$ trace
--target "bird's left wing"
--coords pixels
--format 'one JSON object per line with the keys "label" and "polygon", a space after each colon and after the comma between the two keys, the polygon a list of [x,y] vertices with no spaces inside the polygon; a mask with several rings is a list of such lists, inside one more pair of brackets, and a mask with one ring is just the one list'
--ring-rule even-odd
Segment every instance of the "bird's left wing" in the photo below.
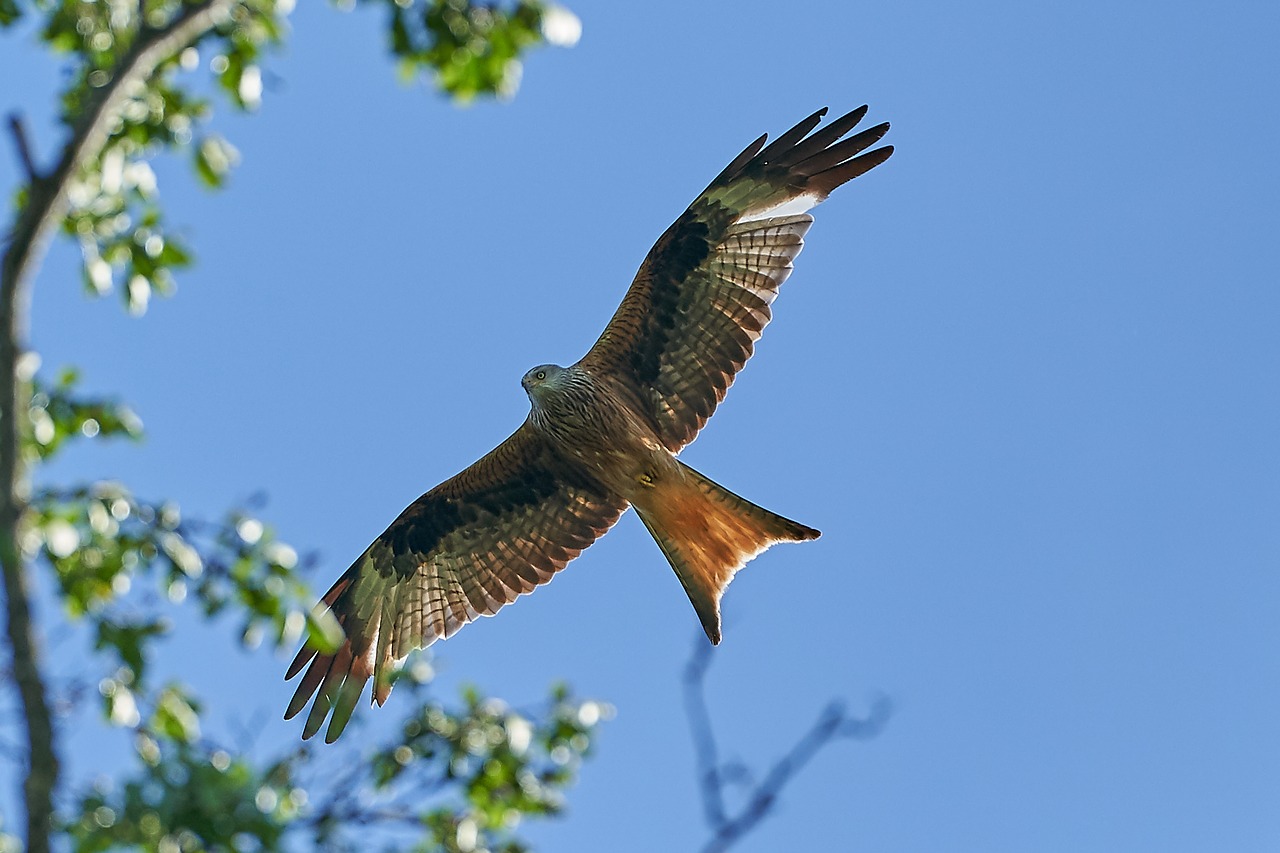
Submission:
{"label": "bird's left wing", "polygon": [[305,645],[286,672],[289,679],[307,668],[285,714],[291,719],[316,695],[302,737],[311,737],[333,711],[325,739],[331,743],[341,734],[368,679],[374,677],[373,700],[382,705],[390,690],[393,665],[412,651],[449,636],[480,615],[488,615],[545,582],[612,526],[629,504],[577,467],[562,460],[528,422],[481,460],[413,502],[354,563],[321,600],[344,630],[343,644],[329,654]]}
{"label": "bird's left wing", "polygon": [[889,130],[887,122],[840,141],[867,112],[864,105],[811,134],[826,112],[824,107],[766,147],[763,135],[737,156],[659,239],[643,263],[617,312],[581,364],[596,373],[609,373],[629,384],[638,396],[660,438],[672,453],[691,442],[724,396],[772,316],[770,305],[792,268],[813,218],[804,212],[826,198],[834,189],[885,161],[893,153],[890,145],[862,154]]}

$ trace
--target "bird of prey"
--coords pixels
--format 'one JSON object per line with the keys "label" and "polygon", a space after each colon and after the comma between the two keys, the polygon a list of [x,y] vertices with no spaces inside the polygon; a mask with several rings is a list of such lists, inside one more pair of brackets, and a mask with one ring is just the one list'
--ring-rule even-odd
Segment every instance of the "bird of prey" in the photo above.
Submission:
{"label": "bird of prey", "polygon": [[721,640],[719,602],[728,584],[745,563],[775,543],[816,539],[820,532],[749,503],[681,462],[675,456],[707,422],[771,318],[771,307],[813,220],[807,212],[837,188],[890,158],[891,145],[865,152],[886,134],[887,122],[843,139],[865,115],[865,105],[815,131],[827,109],[812,114],[769,145],[764,134],[734,158],[652,247],[606,329],[583,358],[569,367],[546,364],[530,369],[521,380],[532,406],[526,420],[510,437],[474,464],[418,498],[362,553],[321,600],[345,634],[333,652],[305,645],[287,670],[287,680],[306,670],[284,716],[292,719],[315,696],[302,736],[311,738],[331,714],[325,740],[333,742],[345,728],[365,684],[373,678],[372,701],[386,702],[397,661],[546,583],[633,507],[675,571],[711,643]]}

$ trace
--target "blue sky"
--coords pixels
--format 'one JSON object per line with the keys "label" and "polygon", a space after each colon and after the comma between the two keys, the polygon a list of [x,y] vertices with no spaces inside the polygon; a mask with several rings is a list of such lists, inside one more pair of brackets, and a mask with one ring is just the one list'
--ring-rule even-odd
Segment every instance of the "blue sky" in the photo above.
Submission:
{"label": "blue sky", "polygon": [[[518,379],[532,364],[575,361],[598,335],[651,243],[731,157],[763,130],[776,134],[816,108],[871,105],[870,121],[891,120],[896,156],[824,203],[758,352],[685,460],[738,493],[825,532],[819,542],[775,548],[751,564],[730,589],[708,694],[723,750],[764,770],[832,696],[859,708],[883,692],[898,708],[879,740],[832,745],[787,790],[777,812],[740,850],[1266,850],[1280,848],[1280,431],[1280,240],[1278,9],[1272,4],[777,4],[577,2],[581,44],[531,56],[515,102],[459,109],[395,79],[375,16],[304,3],[285,52],[271,61],[260,115],[215,118],[243,155],[227,191],[204,194],[176,163],[158,166],[168,215],[195,244],[200,262],[141,321],[82,295],[68,246],[54,250],[36,286],[32,339],[48,366],[81,365],[88,390],[120,393],[147,422],[145,445],[75,449],[53,472],[68,478],[114,478],[208,516],[260,489],[271,497],[264,515],[291,544],[321,556],[315,584],[323,588],[409,501],[501,441],[528,410]],[[441,693],[468,682],[520,703],[559,677],[618,708],[571,795],[568,819],[530,829],[544,851],[696,849],[705,837],[677,678],[699,627],[674,575],[632,515],[545,589],[435,647]],[[301,727],[278,719],[290,693],[281,661],[193,633],[165,663],[219,699],[214,734],[252,723],[262,750],[291,746]],[[57,138],[46,119],[54,69],[12,38],[0,52],[3,106],[27,110],[46,153]],[[85,777],[103,751],[83,749],[70,762]],[[0,187],[14,185],[13,158],[0,156]]]}

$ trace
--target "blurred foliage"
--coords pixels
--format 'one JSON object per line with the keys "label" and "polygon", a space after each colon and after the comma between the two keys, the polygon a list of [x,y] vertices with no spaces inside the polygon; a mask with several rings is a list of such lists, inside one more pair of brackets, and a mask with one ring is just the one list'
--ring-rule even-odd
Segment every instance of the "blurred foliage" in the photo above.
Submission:
{"label": "blurred foliage", "polygon": [[135,739],[135,748],[141,767],[123,780],[100,780],[76,803],[76,816],[66,828],[73,850],[88,853],[131,848],[152,851],[238,850],[277,850],[290,826],[299,821],[307,802],[305,789],[295,783],[296,758],[285,759],[261,768],[224,750],[140,729]]}
{"label": "blurred foliage", "polygon": [[[31,491],[21,544],[33,567],[46,569],[63,607],[45,621],[62,619],[75,628],[62,642],[84,642],[84,651],[59,678],[58,713],[81,725],[96,712],[104,726],[132,737],[134,762],[109,769],[95,782],[59,792],[58,850],[274,850],[300,845],[360,851],[375,846],[436,851],[527,850],[515,832],[523,818],[556,814],[609,706],[576,698],[559,686],[541,706],[519,710],[468,689],[453,708],[428,695],[431,666],[421,659],[398,674],[397,705],[407,713],[396,735],[363,750],[355,736],[332,748],[303,743],[285,754],[264,757],[249,747],[211,743],[202,724],[210,708],[185,685],[160,672],[158,648],[194,619],[232,628],[241,647],[291,648],[306,639],[330,649],[337,639],[332,619],[309,610],[314,598],[303,579],[304,560],[248,509],[236,509],[213,521],[187,518],[173,501],[146,501],[115,481],[62,487],[43,485]],[[129,312],[143,314],[152,295],[172,293],[175,272],[192,263],[192,248],[167,226],[151,161],[162,153],[184,153],[201,184],[222,187],[240,156],[234,146],[207,126],[217,101],[243,112],[260,106],[265,86],[262,65],[285,38],[293,0],[223,0],[227,13],[215,27],[165,61],[148,81],[123,93],[100,154],[60,175],[53,170],[31,176],[37,182],[62,180],[67,206],[60,230],[80,247],[84,288],[95,296],[118,290]],[[454,101],[514,94],[526,50],[543,43],[572,45],[581,31],[577,19],[564,8],[528,2],[492,6],[456,0],[363,0],[386,5],[390,48],[407,76],[427,76]],[[129,63],[133,52],[209,0],[0,0],[0,28],[20,21],[65,62],[59,115],[70,140],[83,130],[88,110]],[[42,376],[35,353],[26,353],[17,373],[29,392],[22,432],[24,460],[33,470],[76,440],[141,439],[142,423],[129,407],[112,398],[83,395],[76,370]],[[13,192],[17,212],[33,198],[32,183]],[[15,837],[0,831],[0,850],[15,849]]]}
{"label": "blurred foliage", "polygon": [[[220,187],[239,157],[233,146],[219,135],[202,130],[212,111],[210,88],[238,110],[258,107],[262,92],[261,62],[265,52],[282,41],[292,3],[284,0],[245,0],[231,4],[224,23],[161,65],[148,84],[129,91],[110,128],[108,140],[97,159],[79,165],[68,186],[69,207],[62,230],[79,242],[83,258],[83,280],[89,292],[101,295],[119,287],[127,309],[136,315],[145,312],[152,294],[168,295],[174,289],[173,272],[191,264],[191,249],[165,226],[155,175],[148,161],[163,151],[189,150],[195,174],[207,187]],[[96,90],[108,84],[127,61],[140,36],[161,30],[195,4],[158,0],[134,2],[90,2],[86,0],[64,0],[35,6],[46,14],[40,37],[67,63],[70,79],[61,96],[61,121],[74,132]],[[189,74],[205,63],[213,79],[201,86]]]}
{"label": "blurred foliage", "polygon": [[[275,645],[291,645],[300,639],[309,619],[310,591],[295,571],[298,556],[293,548],[275,540],[269,527],[239,510],[217,523],[184,520],[176,503],[149,504],[138,500],[119,483],[101,482],[69,490],[41,489],[31,499],[31,527],[24,546],[53,568],[67,613],[72,619],[89,618],[94,624],[100,648],[112,648],[141,675],[137,663],[145,656],[140,644],[165,632],[155,623],[138,624],[126,615],[139,603],[151,605],[162,599],[178,604],[190,596],[208,618],[229,610],[237,612],[242,642],[257,646],[265,636]],[[154,586],[138,586],[138,579],[152,575]],[[325,633],[313,624],[317,641]]]}
{"label": "blurred foliage", "polygon": [[577,42],[581,27],[576,17],[562,7],[523,0],[506,9],[496,4],[476,4],[463,0],[363,0],[385,3],[390,10],[390,48],[400,60],[402,74],[409,79],[425,74],[450,96],[466,101],[482,95],[514,96],[522,75],[521,54],[544,41],[568,47]]}
{"label": "blurred foliage", "polygon": [[[597,726],[610,709],[598,703],[577,701],[560,688],[543,707],[522,713],[468,690],[460,707],[452,709],[425,696],[431,668],[421,661],[403,681],[415,702],[399,733],[378,745],[371,760],[335,762],[322,748],[308,743],[261,767],[242,755],[200,739],[190,724],[164,717],[161,708],[133,728],[136,765],[124,778],[98,780],[80,795],[64,828],[76,851],[106,851],[128,846],[150,851],[281,849],[288,839],[329,850],[408,849],[439,851],[523,851],[529,849],[514,833],[524,817],[555,814],[561,806],[561,791],[573,778]],[[175,691],[168,695],[183,708],[193,707],[190,698]]]}
{"label": "blurred foliage", "polygon": [[[84,284],[89,293],[103,295],[117,289],[130,313],[144,314],[152,295],[168,295],[174,291],[174,272],[192,263],[191,247],[166,225],[150,160],[162,152],[187,152],[198,180],[210,189],[223,186],[240,157],[236,148],[220,135],[205,129],[218,95],[235,110],[250,111],[260,106],[264,91],[263,61],[288,36],[287,19],[295,0],[240,0],[230,3],[225,22],[164,63],[148,84],[128,93],[100,156],[78,168],[68,184],[69,208],[61,229],[80,244]],[[521,81],[523,54],[541,44],[569,46],[579,40],[581,22],[564,7],[525,0],[508,5],[452,0],[361,0],[366,5],[384,5],[388,13],[388,44],[405,78],[426,77],[456,102],[514,95]],[[162,29],[195,3],[172,0],[0,0],[0,27],[34,11],[43,15],[40,38],[65,60],[69,80],[60,97],[62,122],[73,131],[94,94],[117,74],[141,34]],[[194,74],[203,66],[210,76],[200,81]],[[20,188],[17,202],[24,203],[26,192]]]}
{"label": "blurred foliage", "polygon": [[369,847],[367,836],[355,836],[352,829],[376,823],[389,827],[399,825],[417,843],[414,849],[440,851],[521,851],[529,849],[514,833],[524,818],[559,814],[563,807],[563,791],[573,780],[583,757],[588,756],[598,723],[612,715],[612,708],[602,703],[575,699],[565,687],[555,687],[548,702],[537,709],[518,710],[469,688],[463,691],[461,707],[451,710],[436,701],[421,702],[431,675],[430,667],[423,661],[407,669],[400,681],[420,704],[402,723],[399,737],[383,743],[368,760],[331,780],[324,805],[315,810],[312,825],[315,843],[328,849],[365,850]]}
{"label": "blurred foliage", "polygon": [[54,385],[46,385],[37,377],[33,382],[29,409],[30,439],[26,446],[29,462],[50,457],[59,450],[66,441],[79,437],[106,437],[121,436],[136,440],[141,438],[143,426],[139,418],[126,406],[108,399],[85,399],[72,395],[80,374],[73,369],[63,369]]}

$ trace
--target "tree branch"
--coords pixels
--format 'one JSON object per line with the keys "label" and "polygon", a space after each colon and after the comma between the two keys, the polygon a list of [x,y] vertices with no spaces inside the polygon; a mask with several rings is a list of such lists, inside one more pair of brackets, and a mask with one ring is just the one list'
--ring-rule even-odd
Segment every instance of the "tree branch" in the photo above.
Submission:
{"label": "tree branch", "polygon": [[699,634],[695,638],[695,646],[683,676],[685,703],[694,744],[699,784],[706,820],[714,835],[704,848],[704,853],[722,853],[755,828],[772,810],[782,790],[821,749],[837,738],[865,740],[875,737],[883,730],[892,712],[891,702],[885,697],[877,698],[866,718],[851,717],[840,701],[834,701],[827,705],[810,728],[770,770],[761,782],[751,787],[746,804],[731,817],[724,807],[724,788],[729,779],[728,767],[720,763],[711,722],[705,699],[705,677],[711,658],[711,648]]}
{"label": "tree branch", "polygon": [[19,114],[14,113],[9,116],[9,127],[14,140],[16,150],[26,178],[29,184],[35,184],[40,177],[35,166],[24,121]]}
{"label": "tree branch", "polygon": [[25,343],[30,283],[44,255],[49,240],[66,213],[70,182],[80,167],[98,157],[110,137],[114,120],[131,91],[153,75],[161,63],[227,19],[234,0],[210,0],[183,8],[166,26],[156,29],[142,28],[134,45],[116,66],[109,82],[92,93],[52,171],[42,176],[36,172],[24,137],[19,133],[19,151],[29,178],[28,197],[18,215],[0,264],[0,562],[3,568],[8,638],[13,652],[13,669],[25,719],[29,768],[24,788],[27,816],[27,850],[31,853],[45,853],[49,850],[53,792],[58,780],[58,765],[46,689],[39,668],[35,632],[31,618],[25,566],[19,543],[19,528],[25,508],[27,486],[21,458],[21,433],[19,418],[29,406],[29,385],[18,373],[19,359]]}
{"label": "tree branch", "polygon": [[714,828],[725,824],[721,768],[712,725],[703,690],[705,675],[710,663],[712,647],[696,636],[694,650],[686,666],[683,678],[685,706],[694,743],[698,778],[705,818],[708,824]]}

